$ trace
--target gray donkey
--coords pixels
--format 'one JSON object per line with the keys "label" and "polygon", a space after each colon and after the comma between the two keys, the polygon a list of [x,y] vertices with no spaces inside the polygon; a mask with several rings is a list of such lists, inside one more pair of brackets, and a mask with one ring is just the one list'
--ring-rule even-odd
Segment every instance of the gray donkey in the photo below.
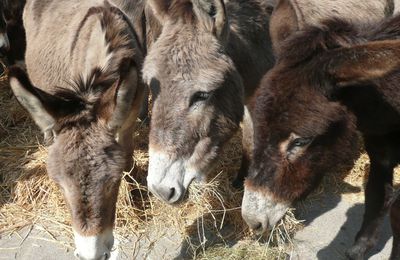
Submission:
{"label": "gray donkey", "polygon": [[223,146],[238,129],[244,114],[244,105],[258,85],[262,76],[274,64],[269,35],[269,18],[273,1],[257,0],[242,1],[238,0],[223,1],[219,0],[174,0],[168,1],[148,0],[147,5],[162,27],[160,34],[148,50],[143,69],[144,82],[149,85],[153,96],[153,104],[150,137],[148,188],[160,198],[169,203],[176,203],[182,200],[190,183],[194,180],[203,180],[219,156]]}
{"label": "gray donkey", "polygon": [[132,133],[143,96],[143,86],[140,75],[143,59],[143,54],[137,39],[137,34],[125,14],[118,8],[101,0],[82,1],[78,0],[28,0],[24,12],[24,23],[27,39],[26,63],[29,79],[25,72],[17,67],[11,68],[9,76],[11,88],[21,105],[25,107],[41,130],[46,133],[54,133],[54,142],[49,148],[47,163],[48,174],[60,187],[63,192],[71,213],[77,256],[81,259],[107,259],[114,244],[113,229],[118,191],[123,169],[130,169],[133,146]]}

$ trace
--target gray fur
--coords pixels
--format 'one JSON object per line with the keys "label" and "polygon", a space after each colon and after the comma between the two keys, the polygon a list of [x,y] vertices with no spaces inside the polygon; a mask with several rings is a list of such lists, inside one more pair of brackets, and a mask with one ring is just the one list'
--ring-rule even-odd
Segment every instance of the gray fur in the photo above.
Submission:
{"label": "gray fur", "polygon": [[[214,0],[170,1],[171,5],[164,1],[149,0],[149,6],[162,25],[161,33],[148,52],[143,70],[144,82],[149,84],[153,94],[153,105],[150,138],[150,161],[148,181],[150,190],[158,194],[157,189],[161,191],[171,190],[171,196],[165,195],[159,197],[171,203],[179,202],[191,181],[204,179],[218,157],[224,144],[229,140],[238,129],[243,117],[244,105],[257,87],[261,78],[273,64],[273,60],[269,36],[269,15],[270,7],[266,1],[260,0],[241,1],[237,0],[225,1]],[[191,103],[199,91],[208,92],[211,96],[207,100]],[[181,169],[176,169],[175,165],[180,165]]]}
{"label": "gray fur", "polygon": [[[17,73],[10,81],[14,91],[21,103],[30,113],[44,132],[54,131],[56,135],[54,142],[49,148],[47,167],[50,177],[56,181],[62,189],[71,212],[74,231],[81,236],[93,237],[105,232],[114,226],[116,200],[123,169],[130,170],[132,163],[133,141],[133,131],[143,95],[144,86],[141,82],[140,73],[143,61],[143,55],[140,39],[143,35],[137,34],[123,11],[103,0],[28,0],[24,12],[24,23],[27,38],[26,65],[31,84]],[[69,114],[55,104],[46,104],[52,96],[67,104],[70,95],[75,95],[74,99],[84,103],[81,109]],[[81,252],[87,255],[108,254],[109,252]],[[109,243],[100,250],[111,250]],[[40,97],[41,90],[44,94]]]}

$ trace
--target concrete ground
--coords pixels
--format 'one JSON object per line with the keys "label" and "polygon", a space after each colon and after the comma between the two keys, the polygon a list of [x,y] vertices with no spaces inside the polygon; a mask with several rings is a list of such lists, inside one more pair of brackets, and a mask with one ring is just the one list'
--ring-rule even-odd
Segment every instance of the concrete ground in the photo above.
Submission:
{"label": "concrete ground", "polygon": [[[344,250],[351,246],[355,235],[360,227],[365,206],[359,203],[353,203],[333,194],[326,194],[316,202],[308,202],[299,209],[299,218],[306,219],[305,228],[297,233],[295,237],[295,249],[292,253],[292,259],[344,259]],[[72,249],[67,249],[45,232],[35,227],[25,229],[11,236],[0,236],[0,259],[39,260],[67,260],[74,259]],[[181,237],[178,233],[167,229],[164,234],[153,239],[141,237],[132,237],[129,242],[121,242],[118,251],[118,256],[114,255],[113,259],[184,259],[185,252],[183,243],[179,243]],[[388,259],[392,243],[390,227],[386,219],[379,245],[370,255],[368,259]]]}
{"label": "concrete ground", "polygon": [[[353,243],[356,234],[361,227],[364,210],[364,205],[361,203],[353,203],[336,194],[324,194],[322,199],[314,204],[307,202],[305,206],[301,211],[298,218],[306,220],[305,227],[296,234],[295,239],[296,248],[294,255],[294,259],[319,259],[323,260],[340,259],[346,259],[344,253]],[[392,246],[392,235],[389,220],[387,217],[383,226],[379,243],[377,247],[370,253],[366,259],[377,260],[388,259]]]}

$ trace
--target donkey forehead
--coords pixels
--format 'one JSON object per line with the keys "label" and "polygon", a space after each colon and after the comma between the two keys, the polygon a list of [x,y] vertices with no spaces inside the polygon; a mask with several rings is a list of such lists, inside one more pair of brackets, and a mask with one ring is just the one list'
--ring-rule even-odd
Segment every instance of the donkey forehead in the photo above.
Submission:
{"label": "donkey forehead", "polygon": [[197,35],[185,36],[177,32],[176,38],[169,35],[163,37],[163,33],[150,50],[146,58],[143,69],[143,76],[146,83],[150,84],[152,79],[157,79],[163,86],[167,81],[171,84],[196,85],[210,86],[217,85],[222,82],[227,73],[235,70],[235,66],[218,41],[208,34],[200,33]]}
{"label": "donkey forehead", "polygon": [[115,168],[119,170],[120,165],[123,163],[123,155],[113,136],[109,134],[89,131],[86,133],[71,131],[65,132],[56,137],[55,141],[51,146],[49,150],[49,160],[57,161],[64,164],[64,167],[71,169],[75,169],[84,168],[88,169],[92,168],[103,169],[107,169],[111,170]]}
{"label": "donkey forehead", "polygon": [[340,110],[333,109],[329,101],[320,103],[316,100],[305,101],[293,98],[291,102],[287,101],[278,100],[275,102],[267,103],[266,106],[265,113],[257,116],[262,118],[258,119],[260,122],[260,127],[268,129],[260,132],[262,135],[268,135],[269,139],[277,140],[287,138],[292,133],[294,133],[301,137],[310,137],[322,134],[327,130],[331,123],[335,122],[339,115],[335,114],[340,112]]}

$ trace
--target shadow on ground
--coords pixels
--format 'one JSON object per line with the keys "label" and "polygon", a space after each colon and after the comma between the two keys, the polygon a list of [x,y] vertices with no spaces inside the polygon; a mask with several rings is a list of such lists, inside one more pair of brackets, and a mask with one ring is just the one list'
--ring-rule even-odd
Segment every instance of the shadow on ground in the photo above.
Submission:
{"label": "shadow on ground", "polygon": [[[357,203],[347,210],[346,215],[347,218],[345,223],[341,227],[336,236],[331,242],[331,243],[319,251],[317,254],[318,259],[329,259],[330,256],[332,256],[332,251],[342,248],[345,250],[353,243],[355,236],[361,227],[364,211],[364,205]],[[377,246],[368,254],[367,258],[369,258],[380,253],[383,249],[392,236],[391,229],[388,217],[386,217],[383,225],[381,228],[381,234],[379,242]]]}

